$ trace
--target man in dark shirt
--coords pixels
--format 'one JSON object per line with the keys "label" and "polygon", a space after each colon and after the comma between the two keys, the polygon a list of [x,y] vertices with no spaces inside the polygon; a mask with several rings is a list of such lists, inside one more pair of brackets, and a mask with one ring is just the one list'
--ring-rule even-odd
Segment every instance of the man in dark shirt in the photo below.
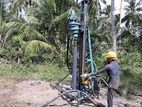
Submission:
{"label": "man in dark shirt", "polygon": [[109,51],[111,52],[108,52],[106,57],[107,61],[107,63],[104,68],[98,71],[93,74],[83,74],[84,77],[92,76],[94,75],[98,75],[104,72],[108,72],[107,73],[109,77],[108,84],[107,101],[108,105],[107,107],[113,107],[114,103],[114,99],[117,88],[118,90],[119,82],[120,68],[118,63],[117,62],[117,56],[115,52],[113,51]]}

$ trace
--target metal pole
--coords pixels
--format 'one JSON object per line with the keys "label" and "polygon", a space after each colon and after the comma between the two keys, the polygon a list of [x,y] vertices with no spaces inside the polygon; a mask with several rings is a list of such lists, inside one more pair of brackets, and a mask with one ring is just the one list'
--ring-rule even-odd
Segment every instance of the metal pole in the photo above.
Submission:
{"label": "metal pole", "polygon": [[69,15],[70,24],[69,22],[70,27],[70,31],[72,36],[72,43],[73,51],[72,49],[73,53],[73,59],[72,74],[72,84],[71,85],[72,89],[77,89],[77,85],[78,85],[77,81],[78,73],[77,66],[78,66],[77,62],[78,54],[77,43],[79,35],[79,29],[80,23],[77,22],[77,18],[76,14],[74,10],[71,10],[70,14]]}
{"label": "metal pole", "polygon": [[89,56],[89,61],[91,74],[95,73],[94,72],[94,68],[93,59],[92,53],[91,40],[91,36],[89,31],[88,36],[88,44]]}
{"label": "metal pole", "polygon": [[88,0],[84,0],[83,3],[84,1],[84,25],[83,29],[84,31],[83,38],[83,42],[82,55],[82,74],[86,73],[85,72],[85,64],[86,50],[86,41],[88,33],[87,25],[88,21],[88,10],[87,12],[88,8]]}
{"label": "metal pole", "polygon": [[77,89],[77,55],[78,57],[77,50],[77,46],[74,46],[73,49],[73,65],[72,78],[72,89],[75,89],[73,90]]}

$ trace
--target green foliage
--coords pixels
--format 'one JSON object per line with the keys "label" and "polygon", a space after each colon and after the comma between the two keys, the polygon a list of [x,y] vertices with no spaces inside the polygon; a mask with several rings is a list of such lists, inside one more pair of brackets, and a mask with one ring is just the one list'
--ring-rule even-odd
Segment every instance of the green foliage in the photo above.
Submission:
{"label": "green foliage", "polygon": [[63,67],[65,68],[61,68],[57,66],[59,65],[53,64],[38,65],[30,64],[21,65],[17,64],[0,64],[0,76],[8,77],[12,78],[25,79],[42,79],[51,81],[55,81],[53,82],[61,80],[68,72],[67,68]]}
{"label": "green foliage", "polygon": [[6,31],[4,39],[4,44],[10,39],[12,39],[10,38],[14,35],[15,37],[17,35],[23,37],[23,39],[27,41],[30,40],[35,40],[36,39],[46,41],[45,37],[41,36],[43,35],[41,34],[34,28],[27,23],[25,22],[16,21],[18,22],[10,22],[5,24],[5,33]]}
{"label": "green foliage", "polygon": [[[11,64],[0,64],[0,75],[3,76],[21,77],[22,76],[34,76],[31,78],[40,78],[50,80],[59,79],[58,75],[63,76],[65,69],[59,67],[64,67],[66,63],[65,58],[66,60],[66,38],[68,34],[68,23],[67,19],[69,11],[73,8],[80,16],[79,7],[74,0],[13,0],[13,2],[8,0],[3,0],[2,10],[0,10],[1,17],[2,21],[0,28],[0,58],[5,59]],[[142,18],[141,11],[140,2],[136,3],[135,0],[128,0],[128,4],[125,8],[127,12],[121,22],[125,22],[123,27],[119,33],[117,40],[121,41],[119,54],[118,55],[120,62],[122,74],[121,75],[121,87],[127,90],[129,86],[130,87],[140,87],[142,86],[140,81],[141,79],[142,51],[142,35]],[[103,60],[105,57],[106,50],[108,50],[112,47],[111,26],[111,17],[110,19],[111,6],[107,5],[105,0],[102,1],[106,7],[102,10],[101,6],[101,2],[98,0],[89,0],[89,23],[89,29],[92,33],[93,50],[98,43],[99,45],[94,53],[94,59],[98,68],[103,67]],[[119,30],[119,16],[118,14],[115,20],[116,30],[117,34]],[[37,65],[40,64],[48,63],[47,62],[51,64],[43,65]],[[21,64],[17,65],[12,63],[19,63],[19,60]],[[70,62],[72,62],[72,56],[70,56]],[[27,65],[21,65],[25,63]]]}
{"label": "green foliage", "polygon": [[96,54],[94,60],[95,58],[95,62],[98,68],[102,68],[104,65],[105,57],[102,53],[98,53],[97,56]]}
{"label": "green foliage", "polygon": [[48,49],[53,50],[53,47],[50,45],[44,42],[36,40],[32,40],[34,41],[29,41],[27,44],[26,49],[25,47],[24,54],[27,56],[36,56],[37,54],[40,50],[41,49]]}
{"label": "green foliage", "polygon": [[6,60],[12,61],[16,56],[16,52],[17,54],[16,48],[6,47],[7,48],[0,49],[0,57],[3,58],[8,59]]}
{"label": "green foliage", "polygon": [[140,53],[134,52],[129,53],[129,54],[125,52],[126,53],[122,53],[122,51],[119,56],[121,68],[121,80],[120,85],[121,83],[120,87],[123,91],[124,95],[125,93],[126,95],[130,88],[131,89],[137,89],[141,90],[142,88],[142,83],[140,81],[142,80],[141,76],[142,72],[141,70],[142,68],[141,64],[142,65]]}

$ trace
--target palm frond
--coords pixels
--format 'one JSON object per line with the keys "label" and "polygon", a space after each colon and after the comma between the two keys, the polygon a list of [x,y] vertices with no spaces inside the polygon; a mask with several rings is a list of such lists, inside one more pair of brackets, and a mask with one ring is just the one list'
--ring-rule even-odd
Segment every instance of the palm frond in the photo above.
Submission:
{"label": "palm frond", "polygon": [[62,14],[58,16],[54,19],[52,21],[50,28],[53,26],[51,25],[53,25],[60,22],[62,20],[63,20],[68,17],[69,13],[72,9],[75,9],[78,14],[78,9],[76,9],[72,7],[71,8]]}
{"label": "palm frond", "polygon": [[31,26],[28,25],[30,24],[18,22],[10,22],[5,24],[5,29],[7,32],[5,36],[4,43],[11,37],[13,33],[15,33],[19,34],[17,33],[21,34],[26,38],[28,39],[26,40],[35,40],[36,39],[46,41],[45,37],[41,34],[35,29]]}
{"label": "palm frond", "polygon": [[26,16],[25,21],[26,19],[27,23],[38,23],[38,20],[40,20],[36,17],[35,17],[38,12],[36,12],[40,10],[36,7],[31,7],[33,8],[30,8],[26,11],[25,16]]}
{"label": "palm frond", "polygon": [[53,46],[49,44],[42,41],[37,40],[34,40],[27,42],[24,47],[25,47],[24,51],[24,55],[27,56],[32,56],[37,55],[38,52],[42,49],[46,49],[47,51],[47,49],[51,51],[55,51]]}

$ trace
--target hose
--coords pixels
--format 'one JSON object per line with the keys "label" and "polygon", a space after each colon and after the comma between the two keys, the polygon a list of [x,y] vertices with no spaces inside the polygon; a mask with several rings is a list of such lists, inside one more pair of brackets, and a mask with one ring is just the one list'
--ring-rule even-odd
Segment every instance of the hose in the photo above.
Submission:
{"label": "hose", "polygon": [[[53,99],[45,104],[46,105],[41,106],[43,107],[50,106],[48,105],[62,96],[66,94],[74,92],[77,92],[81,93],[89,99],[94,105],[98,105],[97,102],[95,102],[90,98],[89,97],[85,92],[78,90],[70,90],[66,92],[65,92],[58,96]],[[72,96],[75,98],[76,98],[76,97],[70,94]]]}

